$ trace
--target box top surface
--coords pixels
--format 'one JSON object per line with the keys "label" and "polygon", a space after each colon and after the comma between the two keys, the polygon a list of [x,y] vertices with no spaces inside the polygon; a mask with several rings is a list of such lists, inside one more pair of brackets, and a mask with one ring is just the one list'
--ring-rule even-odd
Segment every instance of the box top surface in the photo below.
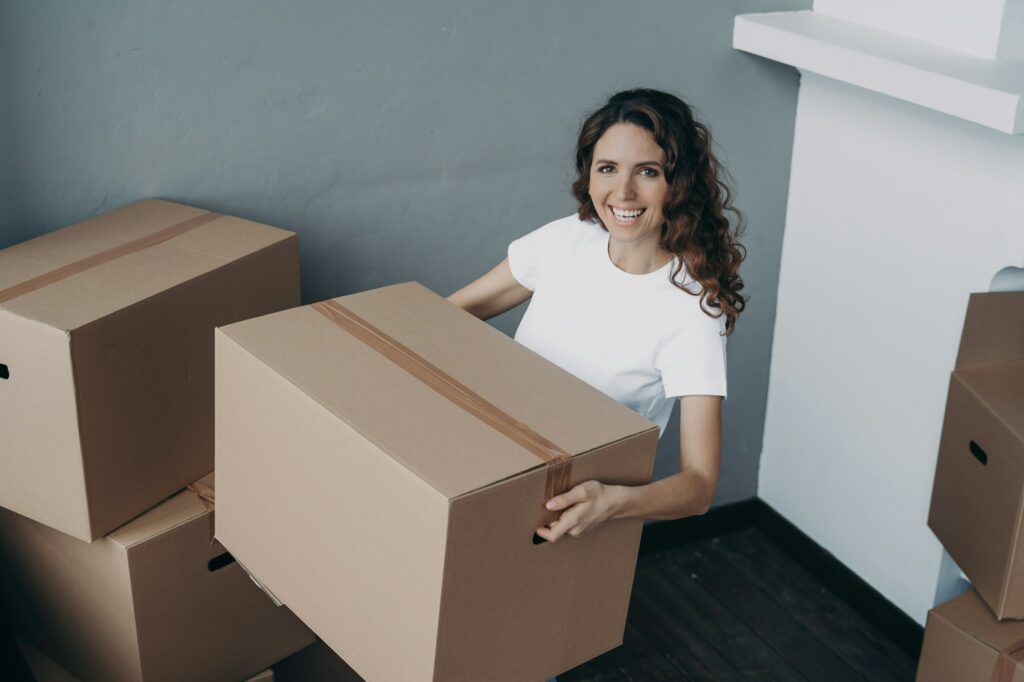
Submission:
{"label": "box top surface", "polygon": [[0,251],[0,309],[68,332],[198,277],[259,250],[293,237],[293,233],[242,219],[157,199],[147,199],[16,245]]}
{"label": "box top surface", "polygon": [[944,603],[931,610],[934,615],[941,618],[957,629],[969,635],[980,642],[998,651],[1020,643],[1024,646],[1024,621],[998,621],[977,593],[972,590],[954,599]]}
{"label": "box top surface", "polygon": [[[433,388],[308,305],[224,327],[217,330],[449,499],[544,465],[535,454]],[[574,456],[657,427],[639,415],[418,284],[405,283],[334,299],[347,309],[408,348],[456,382],[472,390],[498,410]]]}
{"label": "box top surface", "polygon": [[1004,292],[974,293],[970,297],[955,368],[957,372],[976,367],[1002,364],[1024,359],[1024,291]]}
{"label": "box top surface", "polygon": [[212,512],[213,506],[212,496],[215,486],[214,473],[211,472],[193,485],[207,497],[200,497],[199,493],[191,489],[186,489],[167,499],[108,535],[108,538],[126,548],[148,541],[176,527]]}

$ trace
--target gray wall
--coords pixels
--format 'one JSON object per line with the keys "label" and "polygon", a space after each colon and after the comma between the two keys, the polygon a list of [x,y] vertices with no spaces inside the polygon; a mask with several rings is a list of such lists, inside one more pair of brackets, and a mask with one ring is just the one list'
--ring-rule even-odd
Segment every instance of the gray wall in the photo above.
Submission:
{"label": "gray wall", "polygon": [[[583,114],[618,89],[642,85],[674,90],[702,110],[736,179],[738,203],[747,214],[749,259],[743,272],[752,301],[730,343],[730,397],[726,403],[724,467],[718,502],[747,498],[756,492],[798,76],[793,70],[731,50],[731,19],[736,13],[810,7],[810,0],[612,2],[326,1],[128,0],[114,1],[7,0],[0,5],[0,75],[4,154],[0,158],[0,248],[144,197],[157,196],[235,214],[298,231],[301,235],[304,299],[311,301],[404,280],[417,280],[442,294],[449,293],[501,260],[510,240],[575,208],[568,190],[575,133]],[[659,474],[677,469],[677,427],[673,420],[659,455]],[[494,322],[511,334],[522,313],[520,308]]]}

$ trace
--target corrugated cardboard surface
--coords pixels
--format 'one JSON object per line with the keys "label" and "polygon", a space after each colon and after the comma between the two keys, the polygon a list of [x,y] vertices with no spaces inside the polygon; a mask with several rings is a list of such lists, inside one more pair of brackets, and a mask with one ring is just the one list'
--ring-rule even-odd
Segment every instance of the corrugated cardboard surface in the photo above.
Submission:
{"label": "corrugated cardboard surface", "polygon": [[[924,640],[916,678],[917,682],[990,682],[1001,649],[1024,639],[1024,623],[1009,622],[999,623],[976,593],[971,591],[929,611]],[[1024,682],[1024,664],[1018,663],[1011,668],[1012,673],[992,682]]]}
{"label": "corrugated cardboard surface", "polygon": [[[0,303],[0,361],[10,367],[10,379],[0,381],[0,424],[6,436],[0,466],[13,475],[0,477],[0,504],[86,541],[103,536],[212,468],[212,328],[299,304],[297,237],[292,233],[224,215],[164,242],[113,259]],[[169,202],[146,200],[0,252],[1,289],[208,212]]]}
{"label": "corrugated cardboard surface", "polygon": [[1024,292],[973,295],[969,307],[956,368],[951,378],[928,524],[998,618],[1024,618],[1024,465]]}
{"label": "corrugated cardboard surface", "polygon": [[[611,522],[589,536],[549,546],[532,544],[533,530],[542,523],[546,469],[538,458],[431,389],[311,309],[305,307],[217,330],[217,464],[220,481],[217,535],[240,561],[362,675],[369,679],[544,679],[620,643],[641,526],[640,521]],[[632,485],[649,480],[658,430],[649,422],[420,286],[407,283],[337,300],[538,433],[574,454],[574,483],[591,478]]]}
{"label": "corrugated cardboard surface", "polygon": [[[358,650],[338,652],[368,679],[415,680],[416,670],[432,666],[444,564],[447,500],[293,386],[241,351],[225,351],[232,342],[218,333],[217,439],[218,491],[217,536],[238,560],[321,637],[344,638]],[[381,657],[383,669],[366,670],[389,650],[393,654]]]}
{"label": "corrugated cardboard surface", "polygon": [[[225,550],[212,540],[213,513],[194,493],[185,490],[104,539],[88,544],[5,510],[0,511],[0,546],[8,573],[2,584],[6,600],[10,603],[13,626],[77,676],[87,680],[207,680],[242,679],[314,641],[312,633],[286,609],[274,606],[235,562],[211,572],[208,562]],[[212,475],[203,481],[212,485]]]}

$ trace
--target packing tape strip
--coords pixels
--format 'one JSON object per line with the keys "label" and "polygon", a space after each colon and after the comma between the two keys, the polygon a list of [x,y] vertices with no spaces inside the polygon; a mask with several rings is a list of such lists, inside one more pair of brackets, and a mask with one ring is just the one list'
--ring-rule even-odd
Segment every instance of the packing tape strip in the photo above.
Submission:
{"label": "packing tape strip", "polygon": [[215,507],[215,489],[199,481],[188,485],[187,489],[195,495],[203,505],[207,511],[214,511]]}
{"label": "packing tape strip", "polygon": [[989,682],[1012,682],[1017,668],[1017,663],[1024,661],[1024,639],[1020,639],[1002,648],[999,652],[998,658]]}
{"label": "packing tape strip", "polygon": [[220,218],[224,214],[208,212],[162,229],[154,233],[70,263],[16,285],[0,290],[0,304],[11,300],[59,281],[71,276],[121,257],[156,245],[169,240],[191,230]]}
{"label": "packing tape strip", "polygon": [[572,465],[571,454],[514,418],[400,342],[360,317],[338,302],[333,300],[314,304],[310,307],[417,378],[423,383],[466,411],[534,454],[547,465],[546,500],[565,491],[569,488]]}

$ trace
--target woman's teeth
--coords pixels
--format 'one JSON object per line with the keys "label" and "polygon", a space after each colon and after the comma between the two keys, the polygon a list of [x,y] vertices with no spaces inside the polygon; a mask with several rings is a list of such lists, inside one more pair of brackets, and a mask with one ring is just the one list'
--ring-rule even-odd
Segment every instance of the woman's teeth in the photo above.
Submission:
{"label": "woman's teeth", "polygon": [[638,217],[645,211],[645,209],[623,210],[612,208],[613,214],[617,220],[629,222]]}

